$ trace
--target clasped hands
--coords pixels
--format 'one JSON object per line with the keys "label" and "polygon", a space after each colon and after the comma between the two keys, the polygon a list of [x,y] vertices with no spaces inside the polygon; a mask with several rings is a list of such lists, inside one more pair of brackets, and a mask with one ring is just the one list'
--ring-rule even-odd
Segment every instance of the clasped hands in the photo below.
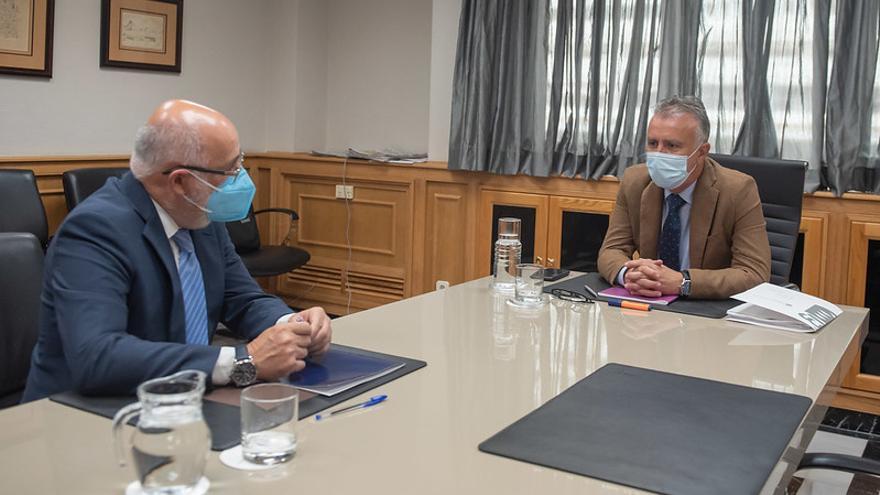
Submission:
{"label": "clasped hands", "polygon": [[624,276],[624,287],[632,294],[647,297],[659,297],[663,295],[678,295],[680,290],[683,279],[682,273],[665,266],[661,260],[642,259],[628,261],[625,265],[627,270]]}
{"label": "clasped hands", "polygon": [[308,356],[313,358],[322,356],[329,348],[332,333],[330,319],[322,308],[314,307],[295,314],[289,318],[287,322],[278,324],[265,330],[246,346],[256,365],[258,380],[275,380],[301,370],[305,367],[305,358]]}

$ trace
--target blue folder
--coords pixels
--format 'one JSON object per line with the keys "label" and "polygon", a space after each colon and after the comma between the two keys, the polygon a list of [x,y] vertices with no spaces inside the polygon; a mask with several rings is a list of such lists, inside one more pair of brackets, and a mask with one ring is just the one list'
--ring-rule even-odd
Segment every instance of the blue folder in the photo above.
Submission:
{"label": "blue folder", "polygon": [[403,367],[406,363],[402,359],[393,357],[374,354],[365,354],[339,346],[333,345],[320,360],[316,361],[307,360],[306,368],[299,372],[290,375],[288,379],[289,383],[298,388],[326,396],[332,396],[361,384],[389,374]]}

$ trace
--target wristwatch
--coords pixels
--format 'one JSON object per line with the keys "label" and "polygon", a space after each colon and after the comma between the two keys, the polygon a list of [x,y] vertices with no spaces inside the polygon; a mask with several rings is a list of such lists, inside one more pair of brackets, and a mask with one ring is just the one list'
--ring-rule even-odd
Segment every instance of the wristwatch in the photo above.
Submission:
{"label": "wristwatch", "polygon": [[683,278],[680,288],[680,296],[684,297],[688,297],[691,292],[691,278],[688,270],[682,270],[682,274]]}
{"label": "wristwatch", "polygon": [[252,357],[249,353],[245,344],[235,346],[235,358],[230,378],[234,385],[241,387],[249,385],[255,382],[257,377],[257,370]]}

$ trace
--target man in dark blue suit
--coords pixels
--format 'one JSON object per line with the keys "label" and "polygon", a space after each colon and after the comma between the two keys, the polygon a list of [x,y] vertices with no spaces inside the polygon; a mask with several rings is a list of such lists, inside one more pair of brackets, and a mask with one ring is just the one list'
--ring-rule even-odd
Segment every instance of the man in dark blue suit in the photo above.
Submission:
{"label": "man in dark blue suit", "polygon": [[[295,314],[279,299],[263,292],[244,268],[222,222],[243,218],[253,197],[253,184],[243,168],[237,130],[223,114],[198,104],[177,100],[162,104],[138,133],[128,175],[111,181],[71,212],[57,232],[46,256],[39,336],[23,401],[39,399],[61,391],[74,390],[87,394],[131,394],[141,382],[189,368],[204,371],[215,385],[246,385],[258,379],[274,380],[303,368],[305,356],[318,356],[328,349],[331,336],[330,320],[322,308],[314,308]],[[219,321],[250,342],[235,348],[208,345]]]}

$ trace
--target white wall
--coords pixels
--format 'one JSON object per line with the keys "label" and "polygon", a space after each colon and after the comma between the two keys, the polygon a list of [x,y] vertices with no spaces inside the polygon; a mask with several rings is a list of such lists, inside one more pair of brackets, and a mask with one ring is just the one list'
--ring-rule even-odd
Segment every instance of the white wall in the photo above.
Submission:
{"label": "white wall", "polygon": [[427,152],[428,141],[432,0],[334,0],[328,3],[327,78],[327,149],[343,150],[347,147],[378,149],[394,148],[406,151]]}
{"label": "white wall", "polygon": [[263,1],[221,0],[187,0],[184,4],[184,25],[181,74],[99,68],[100,0],[55,0],[55,11],[53,79],[0,76],[0,155],[59,155],[105,153],[129,153],[135,131],[161,101],[176,97],[192,99],[222,111],[237,123],[244,149],[265,149],[265,100],[260,79],[264,70]]}
{"label": "white wall", "polygon": [[266,5],[264,30],[266,34],[266,65],[263,77],[265,81],[266,149],[274,151],[306,151],[325,148],[326,134],[327,20],[327,2],[323,0],[264,0]]}
{"label": "white wall", "polygon": [[428,149],[429,159],[435,161],[446,161],[448,157],[448,147],[450,127],[452,95],[452,88],[461,4],[461,0],[433,0],[430,79],[430,101],[429,142]]}
{"label": "white wall", "polygon": [[452,77],[461,0],[186,0],[184,14],[183,69],[181,74],[98,68],[100,1],[56,0],[54,74],[51,80],[0,75],[0,152],[0,156],[129,153],[135,131],[159,102],[172,97],[189,98],[225,112],[238,126],[244,150],[255,151],[343,150],[347,147],[427,152],[432,160],[447,159]]}

